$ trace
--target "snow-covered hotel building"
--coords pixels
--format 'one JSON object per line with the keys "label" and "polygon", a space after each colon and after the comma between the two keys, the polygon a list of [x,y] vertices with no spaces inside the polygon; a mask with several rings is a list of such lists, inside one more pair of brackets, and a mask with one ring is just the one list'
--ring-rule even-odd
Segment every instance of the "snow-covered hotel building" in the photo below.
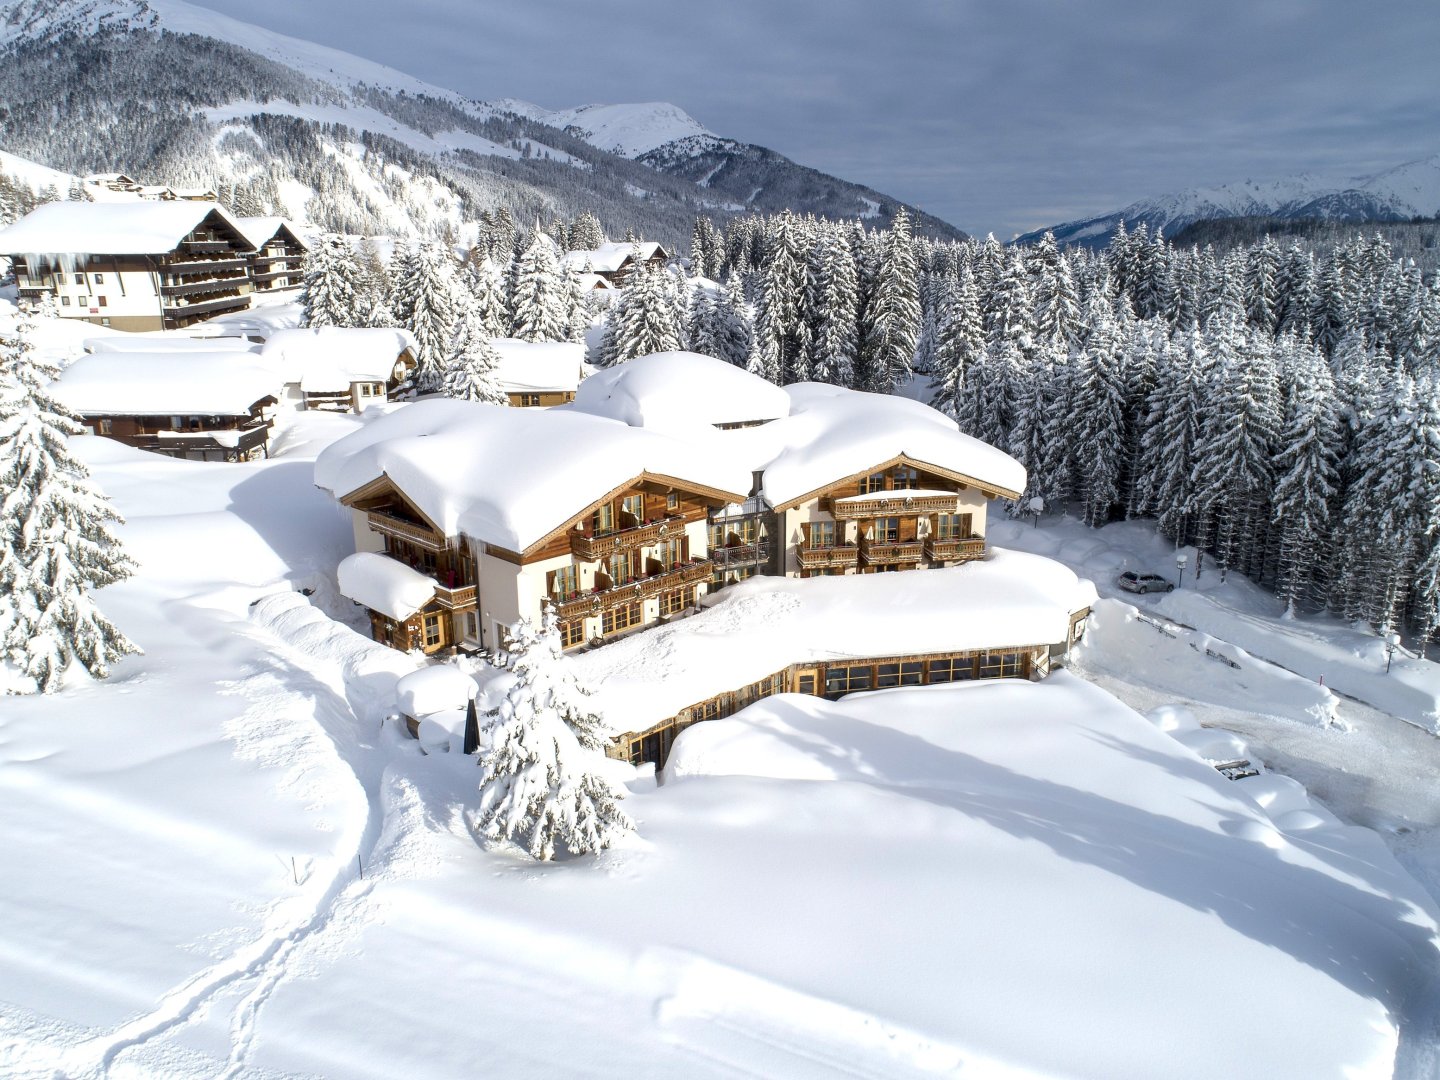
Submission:
{"label": "snow-covered hotel building", "polygon": [[[725,625],[726,632],[761,643],[761,651],[696,681],[715,691],[694,702],[658,696],[654,722],[625,736],[620,750],[638,760],[661,760],[678,725],[722,715],[757,697],[784,690],[835,696],[856,690],[963,678],[1043,675],[1055,650],[1067,648],[1092,599],[1059,564],[1006,553],[1007,562],[987,557],[985,534],[988,501],[1019,496],[1024,468],[1002,452],[961,433],[948,418],[914,401],[810,383],[780,388],[718,360],[685,352],[642,357],[584,380],[571,406],[525,411],[440,399],[417,402],[376,418],[326,450],[316,462],[316,482],[353,511],[357,550],[338,567],[340,591],[369,610],[374,638],[400,649],[499,648],[509,625],[554,605],[566,649],[605,644],[584,654],[582,665],[625,654],[628,667],[643,666],[652,634],[633,631],[666,623],[667,654],[720,648],[707,628],[719,610],[692,621],[701,642],[684,632],[707,595],[757,575],[770,582],[973,565],[963,573],[900,587],[866,586],[867,604],[849,603],[850,585],[809,624],[793,615],[820,594],[813,587],[752,627]],[[730,669],[764,668],[748,687],[726,681]]]}
{"label": "snow-covered hotel building", "polygon": [[20,301],[40,302],[47,294],[54,298],[58,315],[128,331],[174,330],[217,315],[248,309],[254,293],[297,284],[304,245],[284,221],[272,218],[234,218],[215,203],[184,200],[156,201],[138,200],[123,202],[60,202],[43,205],[0,232],[0,252],[12,261]]}

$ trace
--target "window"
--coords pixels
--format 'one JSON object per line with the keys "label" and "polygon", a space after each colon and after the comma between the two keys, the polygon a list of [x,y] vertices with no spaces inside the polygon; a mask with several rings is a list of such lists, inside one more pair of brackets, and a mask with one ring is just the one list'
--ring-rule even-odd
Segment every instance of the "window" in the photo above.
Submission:
{"label": "window", "polygon": [[113,423],[111,419],[103,418],[97,421],[97,434],[102,435],[110,435],[112,432]]}
{"label": "window", "polygon": [[463,619],[464,625],[464,633],[467,640],[478,640],[478,620],[475,612],[466,612]]}
{"label": "window", "polygon": [[63,295],[60,297],[62,306],[71,306],[71,297],[67,295]]}
{"label": "window", "polygon": [[863,478],[859,481],[859,494],[865,494],[886,490],[885,473],[875,473]]}
{"label": "window", "polygon": [[605,503],[598,507],[592,518],[592,527],[593,535],[598,536],[607,535],[615,531],[614,518],[614,506],[610,503]]}
{"label": "window", "polygon": [[607,564],[612,586],[617,586],[629,583],[638,576],[635,564],[635,558],[638,552],[631,550],[613,552]]}
{"label": "window", "polygon": [[562,601],[574,597],[579,591],[579,584],[578,567],[572,564],[558,568],[550,572],[547,592],[552,596]]}
{"label": "window", "polygon": [[879,544],[891,544],[898,543],[900,519],[895,517],[873,519],[873,542]]}
{"label": "window", "polygon": [[439,614],[428,614],[423,617],[424,645],[426,649],[434,648],[440,645],[442,639],[441,620]]}
{"label": "window", "polygon": [[661,616],[673,615],[693,606],[695,602],[695,590],[692,586],[688,588],[673,590],[662,594],[659,602]]}
{"label": "window", "polygon": [[359,386],[359,396],[366,397],[374,396],[376,391],[374,384],[368,383],[361,383]]}
{"label": "window", "polygon": [[891,487],[895,490],[912,490],[918,488],[918,473],[915,468],[907,466],[897,466],[891,470]]}
{"label": "window", "polygon": [[622,516],[621,521],[623,527],[632,527],[644,521],[644,495],[631,495],[623,497],[621,509]]}
{"label": "window", "polygon": [[934,534],[937,540],[956,540],[969,538],[971,534],[971,523],[972,515],[968,513],[958,514],[936,514]]}
{"label": "window", "polygon": [[825,696],[834,699],[849,693],[868,690],[872,688],[872,668],[868,665],[847,667],[831,667],[826,671]]}
{"label": "window", "polygon": [[836,522],[830,522],[816,522],[810,523],[805,527],[807,531],[807,546],[813,548],[826,548],[836,546]]}
{"label": "window", "polygon": [[577,619],[567,622],[559,622],[558,627],[563,648],[572,648],[582,643],[585,638],[583,619]]}
{"label": "window", "polygon": [[877,666],[876,687],[882,688],[906,685],[921,685],[923,665],[919,662],[881,664]]}
{"label": "window", "polygon": [[666,495],[666,507],[667,511],[672,512],[679,509],[679,498],[678,493],[671,492]]}
{"label": "window", "polygon": [[539,393],[522,393],[518,395],[520,399],[519,403],[521,407],[536,407],[540,406],[541,402]]}
{"label": "window", "polygon": [[969,657],[930,660],[928,664],[928,683],[938,683],[966,680],[974,678],[974,659]]}
{"label": "window", "polygon": [[106,296],[99,296],[96,298],[97,302],[97,306],[102,307],[108,306],[108,302]]}
{"label": "window", "polygon": [[96,285],[104,284],[104,274],[98,272],[93,274],[93,280]]}
{"label": "window", "polygon": [[111,320],[107,317],[103,317],[100,321],[102,326],[109,327],[111,324]]}
{"label": "window", "polygon": [[639,624],[642,622],[641,605],[637,602],[618,606],[605,611],[602,615],[602,634],[609,635]]}

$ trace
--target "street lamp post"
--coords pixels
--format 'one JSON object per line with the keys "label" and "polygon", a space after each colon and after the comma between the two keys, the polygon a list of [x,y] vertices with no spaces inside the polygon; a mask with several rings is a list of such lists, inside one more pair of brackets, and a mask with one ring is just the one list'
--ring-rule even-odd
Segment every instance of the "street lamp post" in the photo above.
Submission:
{"label": "street lamp post", "polygon": [[1399,648],[1401,641],[1400,634],[1392,632],[1385,636],[1387,661],[1386,670],[1387,675],[1390,671],[1394,653]]}
{"label": "street lamp post", "polygon": [[1183,587],[1183,578],[1185,570],[1188,564],[1188,557],[1183,552],[1176,555],[1175,562],[1179,577],[1176,588]]}

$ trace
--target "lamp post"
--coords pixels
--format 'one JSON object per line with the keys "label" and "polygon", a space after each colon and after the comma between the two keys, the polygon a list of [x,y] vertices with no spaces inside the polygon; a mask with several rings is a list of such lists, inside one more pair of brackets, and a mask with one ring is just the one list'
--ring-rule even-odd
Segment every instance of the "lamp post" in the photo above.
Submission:
{"label": "lamp post", "polygon": [[1176,554],[1175,562],[1178,573],[1178,577],[1177,588],[1183,587],[1183,578],[1185,570],[1188,564],[1188,559],[1187,555],[1183,553]]}
{"label": "lamp post", "polygon": [[1394,653],[1399,648],[1401,641],[1400,635],[1393,631],[1385,636],[1386,653],[1387,657],[1386,673],[1390,673]]}

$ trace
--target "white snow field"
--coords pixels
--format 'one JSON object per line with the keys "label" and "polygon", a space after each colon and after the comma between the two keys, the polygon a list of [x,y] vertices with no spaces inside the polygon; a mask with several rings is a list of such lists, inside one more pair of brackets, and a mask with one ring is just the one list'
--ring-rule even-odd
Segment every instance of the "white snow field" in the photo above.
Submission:
{"label": "white snow field", "polygon": [[[330,575],[354,544],[348,517],[313,482],[313,453],[356,422],[327,416],[276,434],[280,457],[243,466],[168,461],[86,436],[76,444],[127,520],[120,533],[140,565],[136,578],[101,593],[104,609],[144,650],[103,683],[77,682],[53,698],[6,698],[0,705],[0,816],[5,844],[0,896],[0,1077],[913,1077],[1389,1077],[1395,1062],[1423,1062],[1436,976],[1436,907],[1372,832],[1336,824],[1292,789],[1253,786],[1278,821],[1177,739],[1078,677],[883,692],[834,702],[784,696],[685,733],[663,778],[631,772],[628,809],[640,835],[601,857],[544,865],[475,843],[465,818],[479,781],[472,758],[424,751],[384,718],[415,661],[357,634]],[[1296,709],[1308,700],[1275,681],[1265,698]]]}

